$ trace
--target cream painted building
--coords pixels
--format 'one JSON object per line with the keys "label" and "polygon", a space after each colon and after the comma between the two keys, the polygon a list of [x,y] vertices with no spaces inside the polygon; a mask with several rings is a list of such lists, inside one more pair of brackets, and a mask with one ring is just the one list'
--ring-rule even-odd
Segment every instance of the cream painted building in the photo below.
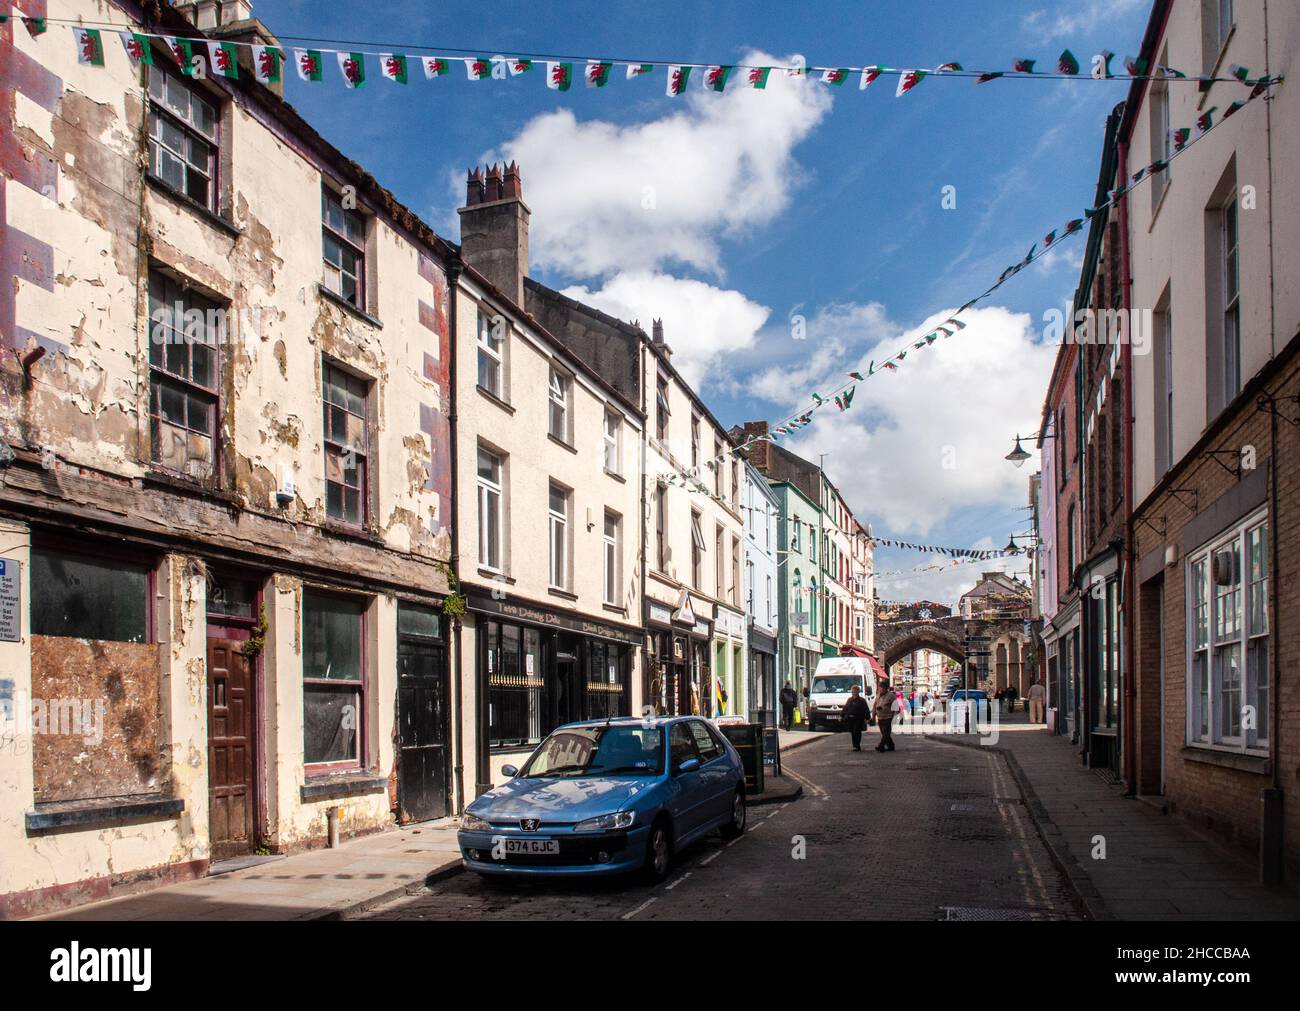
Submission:
{"label": "cream painted building", "polygon": [[528,216],[516,167],[471,175],[462,220],[462,253],[468,268],[459,277],[455,315],[457,431],[458,569],[468,608],[460,634],[461,673],[466,682],[461,721],[478,731],[467,735],[462,761],[474,769],[478,790],[503,781],[502,766],[519,764],[554,727],[574,721],[641,711],[641,527],[642,417],[639,405],[616,390],[524,311]]}
{"label": "cream painted building", "polygon": [[[449,761],[451,697],[443,616],[451,547],[448,246],[247,72],[236,81],[186,76],[160,45],[150,66],[134,66],[113,32],[104,31],[104,67],[80,65],[65,25],[34,39],[13,19],[0,27],[8,76],[0,85],[0,102],[15,111],[14,157],[3,165],[4,249],[22,251],[21,266],[0,292],[4,404],[0,412],[0,540],[5,619],[0,630],[0,916],[22,916],[154,882],[204,875],[215,861],[264,848],[282,852],[326,844],[332,826],[345,838],[451,812],[462,795]],[[67,0],[58,15],[131,29],[123,4]],[[217,32],[253,41],[271,38],[243,4],[223,4]],[[421,747],[398,735],[400,708],[418,696],[433,715]],[[181,15],[165,5],[156,30],[193,33]]]}

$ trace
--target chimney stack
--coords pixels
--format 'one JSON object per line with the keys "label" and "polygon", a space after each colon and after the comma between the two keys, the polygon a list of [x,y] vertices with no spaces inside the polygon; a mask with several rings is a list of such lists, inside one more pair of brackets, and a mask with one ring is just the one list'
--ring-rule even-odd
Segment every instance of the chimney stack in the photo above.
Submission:
{"label": "chimney stack", "polygon": [[528,269],[528,233],[530,210],[523,201],[520,174],[517,164],[512,162],[503,167],[492,165],[485,174],[478,166],[468,173],[466,205],[458,210],[461,217],[461,246],[464,260],[523,309],[525,305],[524,282]]}
{"label": "chimney stack", "polygon": [[[261,21],[253,16],[250,0],[183,0],[175,4],[176,9],[189,21],[213,39],[242,43],[237,49],[236,61],[241,70],[241,75],[255,80],[255,73],[251,45],[263,45],[281,48],[279,41]],[[286,69],[282,68],[280,81],[265,86],[283,98],[283,79]]]}
{"label": "chimney stack", "polygon": [[661,319],[654,319],[652,322],[652,345],[663,353],[664,357],[671,362],[672,349],[665,341],[663,324]]}
{"label": "chimney stack", "polygon": [[[769,451],[770,442],[766,439],[760,439],[751,446],[749,452],[750,461],[758,471],[766,474],[769,466]],[[766,436],[769,431],[768,421],[763,420],[745,422],[741,430],[741,441],[758,436]]]}

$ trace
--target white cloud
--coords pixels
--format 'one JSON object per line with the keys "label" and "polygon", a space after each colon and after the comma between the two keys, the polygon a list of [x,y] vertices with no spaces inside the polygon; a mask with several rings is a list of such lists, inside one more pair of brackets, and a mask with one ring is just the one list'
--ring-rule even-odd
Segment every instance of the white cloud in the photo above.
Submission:
{"label": "white cloud", "polygon": [[[789,442],[790,449],[809,460],[826,453],[826,469],[860,518],[872,522],[878,534],[926,537],[963,509],[993,505],[1021,506],[1027,497],[1026,481],[1033,468],[1017,469],[1003,459],[1016,429],[1034,426],[1057,348],[1036,342],[1031,317],[998,306],[963,312],[966,329],[927,348],[910,352],[898,371],[879,373],[860,384],[851,410],[842,414],[830,406],[814,413],[812,423]],[[889,338],[826,373],[818,383],[823,394],[845,383],[848,369],[865,369],[871,359],[879,363],[947,318],[946,312],[931,317],[921,326]],[[792,397],[782,405],[792,411],[806,407],[809,388],[786,384]]]}
{"label": "white cloud", "polygon": [[809,389],[860,349],[873,346],[885,335],[896,335],[899,328],[888,320],[885,307],[878,302],[864,303],[835,303],[821,308],[803,321],[802,337],[796,336],[798,306],[789,319],[781,320],[764,335],[771,364],[735,385],[751,394],[775,402],[784,402],[792,392]]}
{"label": "white cloud", "polygon": [[769,309],[750,300],[737,291],[722,289],[698,280],[678,278],[648,271],[620,273],[596,291],[578,285],[565,289],[564,294],[626,321],[638,320],[648,333],[653,318],[663,319],[666,341],[673,349],[673,363],[689,383],[698,390],[715,379],[711,373],[723,355],[749,349],[769,316]]}
{"label": "white cloud", "polygon": [[[951,566],[939,572],[877,577],[876,590],[881,600],[898,601],[910,601],[929,600],[954,606],[961,595],[974,586],[984,572],[1000,571],[1014,574],[1028,584],[1028,559],[1022,555],[1010,558],[996,558],[981,562]],[[975,548],[991,548],[995,546],[987,537],[968,546]]]}
{"label": "white cloud", "polygon": [[[580,121],[568,108],[538,116],[490,156],[519,161],[527,203],[533,209],[530,256],[534,265],[579,277],[607,277],[623,271],[648,271],[682,265],[721,277],[719,239],[739,238],[783,212],[801,176],[791,150],[814,129],[831,107],[829,90],[810,80],[772,74],[763,93],[734,84],[723,94],[708,91],[693,82],[685,98],[667,103],[672,111],[650,121],[622,124],[598,120]],[[790,61],[751,51],[740,62],[747,64],[782,64]]]}
{"label": "white cloud", "polygon": [[1072,36],[1091,31],[1104,24],[1109,24],[1149,5],[1149,0],[1076,0],[1069,4],[1069,13],[1048,14],[1044,9],[1033,10],[1022,19],[1022,28],[1031,34],[1046,41]]}

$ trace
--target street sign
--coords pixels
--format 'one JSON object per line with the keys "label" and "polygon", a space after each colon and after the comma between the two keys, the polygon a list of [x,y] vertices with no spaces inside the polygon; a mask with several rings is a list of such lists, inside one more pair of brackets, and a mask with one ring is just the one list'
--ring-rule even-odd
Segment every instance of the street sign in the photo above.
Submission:
{"label": "street sign", "polygon": [[0,558],[0,641],[18,642],[20,637],[20,562],[13,559]]}

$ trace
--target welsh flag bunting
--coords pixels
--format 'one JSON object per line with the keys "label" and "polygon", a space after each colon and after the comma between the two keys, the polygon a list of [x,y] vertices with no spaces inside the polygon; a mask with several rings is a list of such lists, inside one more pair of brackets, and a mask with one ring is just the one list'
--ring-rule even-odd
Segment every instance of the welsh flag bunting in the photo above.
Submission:
{"label": "welsh flag bunting", "polygon": [[816,405],[819,406],[824,402],[824,398],[821,397],[819,393],[813,392],[811,395],[814,400]]}
{"label": "welsh flag bunting", "polygon": [[692,66],[684,65],[669,65],[666,89],[666,94],[671,97],[679,96],[685,92]]}
{"label": "welsh flag bunting", "polygon": [[1109,79],[1112,77],[1111,62],[1115,54],[1108,50],[1103,50],[1102,52],[1093,57],[1091,75],[1093,79]]}
{"label": "welsh flag bunting", "polygon": [[1181,151],[1186,145],[1190,137],[1190,130],[1187,128],[1178,128],[1170,131],[1170,146],[1174,152]]}
{"label": "welsh flag bunting", "polygon": [[509,73],[513,76],[517,76],[533,69],[533,61],[529,59],[521,59],[517,58],[510,61],[508,65]]}
{"label": "welsh flag bunting", "polygon": [[189,41],[173,37],[164,37],[164,41],[178,64],[183,75],[192,77],[193,71],[193,58],[192,45]]}
{"label": "welsh flag bunting", "polygon": [[365,80],[363,53],[355,52],[348,53],[340,52],[336,54],[345,85],[349,89],[356,89],[363,85]]}
{"label": "welsh flag bunting", "polygon": [[964,70],[963,66],[960,63],[952,62],[941,64],[936,70],[936,73],[941,73],[960,72]]}
{"label": "welsh flag bunting", "polygon": [[822,83],[830,85],[839,86],[843,84],[847,79],[849,72],[847,68],[828,68],[823,70],[821,77]]}
{"label": "welsh flag bunting", "polygon": [[913,89],[927,75],[927,71],[921,70],[906,70],[900,75],[898,86],[896,92],[896,97],[899,97]]}
{"label": "welsh flag bunting", "polygon": [[961,330],[965,328],[967,324],[955,318],[951,318],[945,321],[945,324],[951,324],[959,330]]}
{"label": "welsh flag bunting", "polygon": [[272,47],[260,45],[254,45],[252,49],[253,66],[256,79],[263,84],[271,84],[280,82],[282,78],[282,62],[284,58],[284,54],[282,50]]}
{"label": "welsh flag bunting", "polygon": [[864,90],[879,77],[885,68],[873,65],[864,68],[861,73],[859,88]]}
{"label": "welsh flag bunting", "polygon": [[1173,68],[1162,66],[1157,66],[1157,76],[1168,79],[1185,79],[1187,75],[1184,73]]}
{"label": "welsh flag bunting", "polygon": [[402,54],[390,54],[380,54],[380,64],[382,77],[403,85],[408,83],[408,69],[406,56]]}
{"label": "welsh flag bunting", "polygon": [[1034,73],[1034,68],[1036,60],[1022,58],[1014,60],[1013,71],[1017,73],[1031,74]]}
{"label": "welsh flag bunting", "polygon": [[747,70],[745,83],[748,87],[759,90],[764,90],[767,84],[771,69],[770,67],[754,67]]}
{"label": "welsh flag bunting", "polygon": [[1244,83],[1249,83],[1249,77],[1250,71],[1246,68],[1236,64],[1229,65],[1229,75]]}
{"label": "welsh flag bunting", "polygon": [[864,380],[864,377],[862,373],[854,371],[847,374],[854,379],[860,381]]}
{"label": "welsh flag bunting", "polygon": [[82,64],[100,67],[104,66],[104,54],[100,30],[91,29],[75,28],[74,33],[77,45],[78,62]]}
{"label": "welsh flag bunting", "polygon": [[1055,241],[1057,233],[1053,230],[1046,234],[1043,240],[1043,244],[1044,248],[1049,247]]}
{"label": "welsh flag bunting", "polygon": [[733,67],[723,65],[713,65],[706,68],[704,74],[704,83],[705,87],[719,93],[723,91]]}
{"label": "welsh flag bunting", "polygon": [[449,64],[447,59],[431,56],[421,56],[421,61],[426,79],[432,79],[441,76],[445,76],[449,71]]}
{"label": "welsh flag bunting", "polygon": [[1197,139],[1213,128],[1213,114],[1217,109],[1217,107],[1211,107],[1199,115],[1196,121],[1196,133]]}
{"label": "welsh flag bunting", "polygon": [[547,67],[547,88],[554,90],[565,91],[569,90],[572,80],[572,64],[565,62],[548,62]]}
{"label": "welsh flag bunting", "polygon": [[1070,234],[1081,229],[1083,223],[1083,219],[1072,219],[1065,225],[1065,234],[1069,235]]}
{"label": "welsh flag bunting", "polygon": [[990,81],[1004,76],[1003,72],[981,72],[976,82],[978,84],[986,83]]}
{"label": "welsh flag bunting", "polygon": [[1147,173],[1148,169],[1144,166],[1131,176],[1131,180],[1133,184],[1137,184]]}
{"label": "welsh flag bunting", "polygon": [[31,37],[35,38],[47,31],[46,17],[23,17],[22,20]]}
{"label": "welsh flag bunting", "polygon": [[1123,60],[1126,72],[1129,76],[1136,77],[1141,77],[1146,75],[1148,65],[1148,61],[1143,58],[1136,58],[1129,56],[1125,56]]}
{"label": "welsh flag bunting", "polygon": [[236,80],[238,76],[237,55],[237,48],[233,43],[211,41],[207,43],[209,61],[212,71],[216,75]]}
{"label": "welsh flag bunting", "polygon": [[895,362],[889,361],[883,362],[883,367],[890,370],[897,370],[898,366]]}
{"label": "welsh flag bunting", "polygon": [[1059,74],[1066,75],[1078,75],[1080,67],[1077,59],[1068,48],[1062,52],[1058,59],[1057,70]]}
{"label": "welsh flag bunting", "polygon": [[124,32],[119,34],[125,51],[133,65],[145,64],[149,66],[153,64],[152,50],[148,36],[135,33]]}
{"label": "welsh flag bunting", "polygon": [[631,79],[649,74],[654,70],[654,64],[629,64],[626,68],[626,79]]}
{"label": "welsh flag bunting", "polygon": [[1224,111],[1224,119],[1228,118],[1245,106],[1245,102],[1241,101],[1235,101]]}
{"label": "welsh flag bunting", "polygon": [[612,64],[607,61],[588,61],[586,65],[585,80],[587,87],[604,87],[608,82]]}
{"label": "welsh flag bunting", "polygon": [[306,81],[318,82],[323,80],[323,64],[321,51],[295,49],[295,65],[299,79]]}
{"label": "welsh flag bunting", "polygon": [[486,57],[464,58],[468,80],[482,80],[490,78],[492,74],[491,61]]}

